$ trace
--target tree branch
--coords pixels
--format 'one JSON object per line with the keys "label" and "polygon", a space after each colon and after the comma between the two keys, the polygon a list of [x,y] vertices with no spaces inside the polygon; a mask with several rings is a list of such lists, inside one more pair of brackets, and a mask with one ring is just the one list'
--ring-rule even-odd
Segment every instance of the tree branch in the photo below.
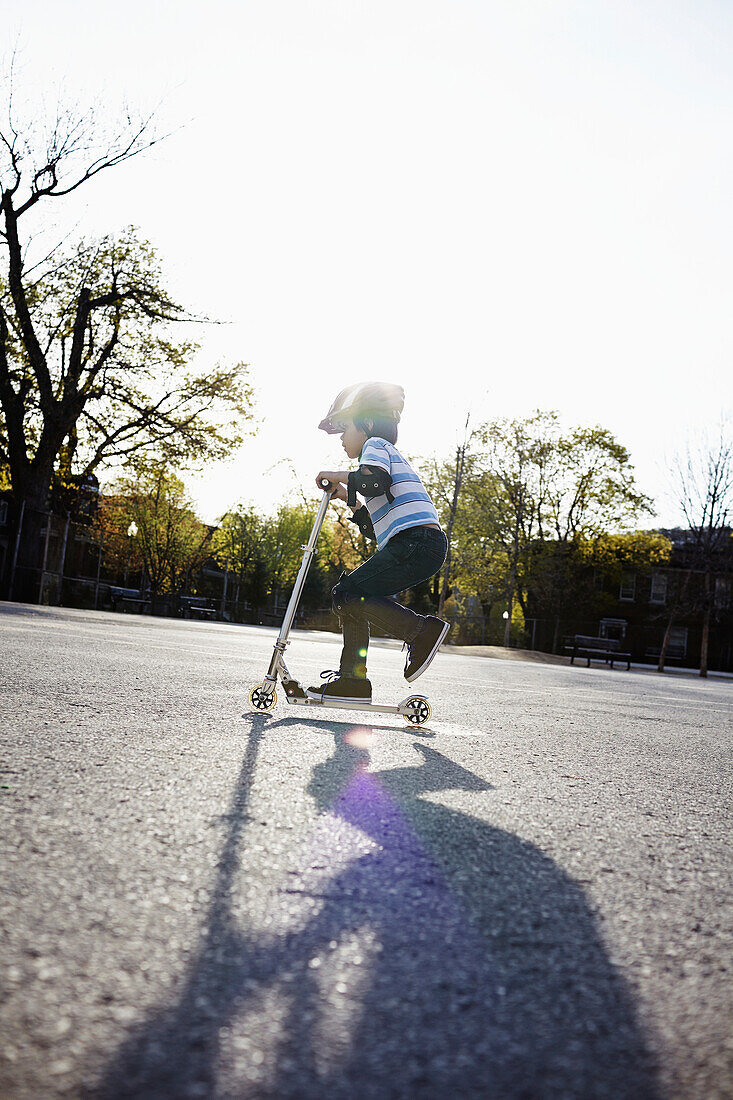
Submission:
{"label": "tree branch", "polygon": [[28,353],[32,368],[37,380],[42,403],[48,408],[52,406],[54,399],[49,371],[32,322],[22,278],[22,261],[20,245],[17,232],[17,217],[12,205],[10,194],[6,191],[3,197],[2,205],[4,211],[9,253],[9,287],[25,346]]}
{"label": "tree branch", "polygon": [[[74,136],[74,130],[69,131],[60,148],[53,151],[55,157],[49,157],[49,162],[35,174],[31,190],[31,195],[19,208],[17,212],[18,219],[44,197],[62,197],[69,194],[104,170],[124,162],[149,149],[169,136],[169,133],[142,143],[141,138],[148,128],[154,115],[153,111],[132,135],[129,141],[116,153],[113,146],[89,165],[80,177],[67,187],[59,187],[57,172],[58,165],[75,150],[71,140]],[[47,174],[51,174],[51,183],[43,188],[37,186],[40,179]],[[85,120],[82,118],[75,129],[79,130]]]}
{"label": "tree branch", "polygon": [[11,456],[22,465],[27,465],[27,448],[23,425],[24,388],[22,384],[19,393],[15,391],[12,383],[7,354],[8,328],[4,310],[0,306],[0,403],[2,407],[7,431],[9,452],[8,463]]}

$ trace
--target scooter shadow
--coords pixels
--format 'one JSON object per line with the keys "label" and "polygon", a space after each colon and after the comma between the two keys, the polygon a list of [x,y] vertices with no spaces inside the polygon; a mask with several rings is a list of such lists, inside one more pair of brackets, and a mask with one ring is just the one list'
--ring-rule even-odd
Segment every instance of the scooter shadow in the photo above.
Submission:
{"label": "scooter shadow", "polygon": [[[337,736],[357,728],[375,732],[404,733],[410,736],[434,738],[437,732],[429,726],[415,726],[402,721],[402,725],[398,725],[397,716],[394,725],[378,724],[371,721],[324,719],[304,714],[302,718],[295,717],[277,718],[273,716],[244,712],[240,717],[254,724],[259,721],[263,721],[262,730],[268,732],[281,727],[301,727],[305,726]],[[353,712],[357,715],[362,712]]]}
{"label": "scooter shadow", "polygon": [[[591,1097],[606,1100],[656,1099],[655,1072],[628,988],[606,954],[595,915],[580,886],[538,848],[485,820],[492,783],[426,745],[414,742],[419,759],[412,765],[370,773],[368,749],[349,742],[344,722],[318,723],[334,737],[334,753],[313,767],[308,789],[321,813],[286,886],[271,899],[282,913],[302,899],[312,916],[292,922],[281,935],[251,933],[234,914],[241,906],[237,876],[258,749],[268,729],[302,723],[253,716],[245,758],[232,798],[228,826],[198,952],[173,996],[124,1042],[92,1096],[177,1098],[191,1096],[307,1098],[498,1097],[520,1100]],[[334,979],[327,960],[338,944],[351,945],[363,958]],[[437,792],[457,791],[483,812],[481,818],[436,801]],[[264,992],[277,996],[276,1023],[260,1015]],[[250,1054],[234,1058],[225,1038],[235,1030]],[[340,868],[329,878],[320,873],[330,865]]]}

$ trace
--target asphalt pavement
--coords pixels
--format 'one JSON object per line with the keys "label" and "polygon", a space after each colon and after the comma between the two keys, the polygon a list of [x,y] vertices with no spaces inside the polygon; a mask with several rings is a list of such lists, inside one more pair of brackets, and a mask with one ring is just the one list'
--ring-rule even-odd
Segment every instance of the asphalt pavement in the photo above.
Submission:
{"label": "asphalt pavement", "polygon": [[[428,693],[435,712],[428,728],[414,730],[397,717],[289,707],[282,696],[272,716],[246,713],[248,688],[263,677],[277,631],[267,629],[0,603],[2,751],[2,1097],[414,1098],[729,1098],[733,1095],[731,823],[732,682],[636,671],[488,659],[442,651],[422,679],[407,687],[398,650],[375,644],[368,657],[375,702],[395,703],[415,690]],[[333,635],[295,634],[286,656],[291,672],[308,684],[338,664],[339,642]]]}

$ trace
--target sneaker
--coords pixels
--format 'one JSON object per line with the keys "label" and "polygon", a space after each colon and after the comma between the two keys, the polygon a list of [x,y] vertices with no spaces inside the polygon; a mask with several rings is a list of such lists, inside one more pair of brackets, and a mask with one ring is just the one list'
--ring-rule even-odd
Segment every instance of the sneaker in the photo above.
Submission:
{"label": "sneaker", "polygon": [[321,702],[336,700],[345,702],[360,703],[364,702],[371,703],[372,695],[371,683],[367,678],[345,676],[336,671],[323,671],[320,677],[327,682],[318,686],[313,686],[306,689],[306,695],[311,699]]}
{"label": "sneaker", "polygon": [[434,616],[426,616],[427,624],[412,642],[405,643],[408,651],[404,674],[407,681],[412,682],[418,678],[427,668],[435,656],[442,642],[450,629],[450,624]]}

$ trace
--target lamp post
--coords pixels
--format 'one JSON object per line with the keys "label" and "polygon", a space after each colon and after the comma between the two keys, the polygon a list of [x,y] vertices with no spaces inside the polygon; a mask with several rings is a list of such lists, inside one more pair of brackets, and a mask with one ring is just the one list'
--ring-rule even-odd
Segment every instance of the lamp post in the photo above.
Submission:
{"label": "lamp post", "polygon": [[132,551],[132,541],[138,532],[138,528],[133,519],[130,524],[127,531],[128,539],[128,551],[127,566],[125,572],[125,587],[127,587],[129,569],[131,561]]}

